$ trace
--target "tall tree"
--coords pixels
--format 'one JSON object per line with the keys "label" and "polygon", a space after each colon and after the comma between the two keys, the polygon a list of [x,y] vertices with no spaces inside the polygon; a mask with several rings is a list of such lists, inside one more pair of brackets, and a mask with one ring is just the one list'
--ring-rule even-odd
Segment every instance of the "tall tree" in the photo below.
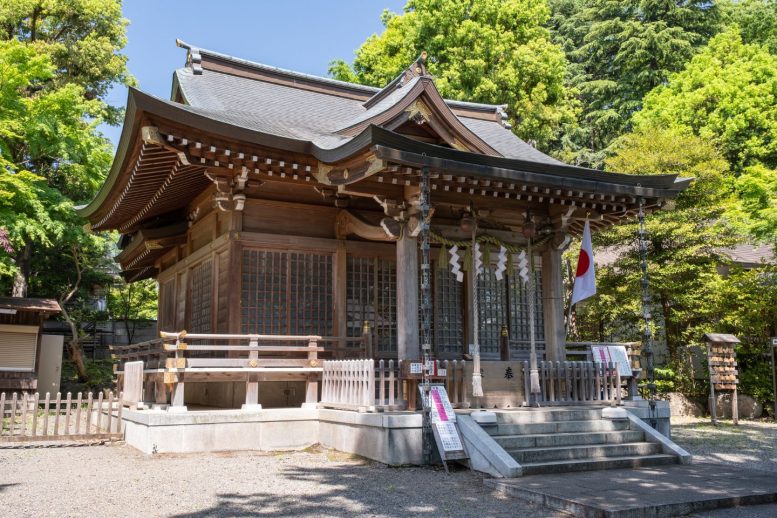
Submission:
{"label": "tall tree", "polygon": [[760,44],[767,48],[773,54],[777,54],[777,0],[726,0],[721,3],[723,18],[728,25],[738,25],[744,42]]}
{"label": "tall tree", "polygon": [[684,70],[672,76],[667,84],[657,88],[645,97],[643,110],[634,116],[634,126],[646,133],[656,128],[670,128],[680,133],[697,135],[712,142],[727,158],[737,179],[734,186],[740,197],[742,212],[752,219],[752,231],[760,237],[777,236],[777,103],[773,100],[777,89],[777,56],[770,54],[763,46],[743,43],[739,30],[735,27],[714,37],[707,47],[692,59]]}
{"label": "tall tree", "polygon": [[[721,248],[737,242],[736,228],[724,217],[727,208],[734,203],[731,195],[733,182],[726,160],[710,143],[696,136],[683,134],[673,130],[659,130],[630,134],[616,142],[614,155],[607,162],[607,168],[629,173],[652,174],[672,173],[696,179],[689,189],[681,194],[671,207],[647,216],[648,251],[650,282],[654,316],[662,324],[670,359],[680,373],[687,364],[687,346],[699,342],[701,335],[717,317],[717,300],[721,279],[717,272]],[[598,246],[611,246],[618,260],[597,272],[599,295],[578,310],[579,338],[599,340],[618,339],[639,339],[641,323],[641,301],[639,256],[636,222],[620,226],[594,236]]]}
{"label": "tall tree", "polygon": [[674,2],[663,0],[551,0],[553,14],[551,25],[555,41],[563,46],[571,63],[568,82],[577,93],[583,106],[578,125],[567,130],[562,153],[563,158],[594,167],[601,167],[609,147],[615,138],[628,131],[631,115],[640,109],[643,96],[666,80],[670,73],[680,70],[691,57],[719,28],[719,14],[715,3],[705,0]]}
{"label": "tall tree", "polygon": [[[106,246],[103,238],[88,234],[83,230],[85,222],[71,210],[75,204],[88,202],[101,184],[110,165],[112,154],[110,143],[96,129],[101,122],[117,123],[122,111],[107,105],[103,98],[111,86],[118,83],[133,84],[126,67],[126,57],[119,52],[126,42],[126,20],[122,18],[120,0],[0,0],[0,217],[4,246],[0,247],[0,291],[10,290],[16,296],[41,296],[54,297],[71,306],[86,295],[100,270],[94,268],[105,261]],[[77,328],[69,310],[65,315],[73,330],[70,348],[82,378],[87,376],[80,354]]]}
{"label": "tall tree", "polygon": [[549,41],[550,35],[545,25],[550,14],[546,2],[541,0],[410,0],[401,15],[385,11],[381,17],[385,28],[383,34],[370,36],[357,51],[352,67],[341,60],[331,62],[330,73],[337,79],[384,87],[425,50],[429,56],[427,66],[442,94],[446,97],[487,103],[508,104],[508,112],[517,134],[542,146],[556,138],[561,124],[573,119],[573,107],[563,84],[566,63],[562,50]]}

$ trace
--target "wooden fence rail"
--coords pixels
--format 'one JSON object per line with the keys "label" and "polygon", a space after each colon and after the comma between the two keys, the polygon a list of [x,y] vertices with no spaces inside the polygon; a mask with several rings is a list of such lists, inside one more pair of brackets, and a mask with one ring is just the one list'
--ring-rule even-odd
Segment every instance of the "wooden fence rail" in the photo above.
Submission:
{"label": "wooden fence rail", "polygon": [[[621,404],[621,378],[616,364],[610,363],[606,364],[594,362],[574,361],[557,362],[543,361],[538,364],[541,393],[539,397],[539,403],[547,405],[593,404],[610,403]],[[526,397],[530,396],[530,375],[529,362],[523,362],[523,369]]]}
{"label": "wooden fence rail", "polygon": [[[400,376],[402,360],[361,360],[326,361],[323,365],[321,407],[365,411],[380,411],[399,410],[405,408],[410,395],[406,393],[409,389]],[[465,406],[464,361],[445,361],[438,362],[438,371],[444,369],[446,373],[444,383],[451,402],[456,407]]]}
{"label": "wooden fence rail", "polygon": [[79,440],[120,440],[123,436],[121,421],[122,407],[120,403],[122,395],[115,396],[113,392],[100,392],[96,398],[91,391],[84,397],[80,391],[74,398],[70,392],[63,398],[61,393],[57,393],[54,398],[49,392],[42,397],[39,393],[29,394],[13,392],[10,396],[5,393],[0,393],[0,442]]}

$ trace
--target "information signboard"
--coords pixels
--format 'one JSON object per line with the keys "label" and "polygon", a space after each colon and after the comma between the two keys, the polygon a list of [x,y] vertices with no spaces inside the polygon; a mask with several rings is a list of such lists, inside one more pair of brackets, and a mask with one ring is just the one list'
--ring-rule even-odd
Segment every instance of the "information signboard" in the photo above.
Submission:
{"label": "information signboard", "polygon": [[607,364],[611,362],[616,364],[621,377],[632,377],[632,368],[625,346],[591,346],[592,357],[594,362]]}
{"label": "information signboard", "polygon": [[[431,415],[432,429],[437,449],[446,471],[448,470],[447,460],[459,460],[468,458],[456,425],[456,415],[450,402],[444,385],[440,384],[430,384],[429,403]],[[419,390],[422,400],[426,397],[423,385],[419,385]]]}

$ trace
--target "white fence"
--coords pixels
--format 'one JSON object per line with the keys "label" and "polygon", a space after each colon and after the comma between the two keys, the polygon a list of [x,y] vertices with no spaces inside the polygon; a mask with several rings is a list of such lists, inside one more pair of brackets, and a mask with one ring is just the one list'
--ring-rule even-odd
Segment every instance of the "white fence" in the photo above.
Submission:
{"label": "white fence", "polygon": [[[416,385],[412,381],[408,383],[400,377],[402,361],[388,360],[369,360],[326,360],[323,366],[321,406],[327,408],[368,411],[400,410],[406,408],[408,400],[415,401],[414,394],[406,394]],[[457,407],[466,406],[464,379],[464,361],[451,360],[438,361],[438,371],[443,368],[446,373],[444,379],[436,382],[444,382],[452,404]]]}
{"label": "white fence", "polygon": [[63,398],[60,392],[53,397],[47,392],[42,399],[40,394],[0,394],[0,442],[79,440],[120,440],[123,436],[121,425],[122,406],[120,402],[122,396],[115,397],[113,391],[106,394],[100,392],[96,398],[90,391],[85,398],[80,392],[74,397],[70,392]]}

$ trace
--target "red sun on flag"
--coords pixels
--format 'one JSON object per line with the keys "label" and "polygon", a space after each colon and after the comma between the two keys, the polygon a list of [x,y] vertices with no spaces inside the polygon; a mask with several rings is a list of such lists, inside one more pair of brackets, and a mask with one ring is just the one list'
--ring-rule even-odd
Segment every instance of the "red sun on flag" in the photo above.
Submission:
{"label": "red sun on flag", "polygon": [[581,247],[579,255],[571,302],[573,304],[590,297],[596,294],[595,275],[589,222],[586,221],[583,233]]}

